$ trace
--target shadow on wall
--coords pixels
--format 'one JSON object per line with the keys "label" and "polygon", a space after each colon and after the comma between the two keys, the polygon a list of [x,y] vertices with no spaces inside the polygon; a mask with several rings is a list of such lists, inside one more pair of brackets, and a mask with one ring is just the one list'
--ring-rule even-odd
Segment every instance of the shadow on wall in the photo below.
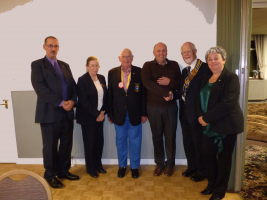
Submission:
{"label": "shadow on wall", "polygon": [[215,14],[217,9],[216,8],[216,1],[212,0],[209,0],[209,4],[203,4],[203,2],[198,0],[187,0],[187,1],[192,3],[195,7],[197,7],[202,14],[203,14],[205,19],[208,24],[212,24],[215,18]]}
{"label": "shadow on wall", "polygon": [[5,0],[0,0],[0,14],[11,10],[18,6],[22,6],[27,3],[29,2],[33,2],[33,0],[7,0],[9,1]]}
{"label": "shadow on wall", "polygon": [[[212,24],[213,22],[216,10],[217,9],[210,9],[213,8],[216,6],[216,1],[212,0],[208,0],[210,1],[210,3],[208,7],[206,5],[208,4],[203,4],[201,1],[197,0],[188,0],[186,1],[190,2],[199,9],[199,11],[203,14],[205,19],[208,24]],[[0,10],[0,14],[11,10],[17,6],[22,6],[27,3],[29,2],[33,2],[33,0],[7,0],[9,1],[4,0],[0,0],[0,5],[1,3]],[[206,11],[209,10],[208,12]],[[210,11],[212,10],[213,12]]]}

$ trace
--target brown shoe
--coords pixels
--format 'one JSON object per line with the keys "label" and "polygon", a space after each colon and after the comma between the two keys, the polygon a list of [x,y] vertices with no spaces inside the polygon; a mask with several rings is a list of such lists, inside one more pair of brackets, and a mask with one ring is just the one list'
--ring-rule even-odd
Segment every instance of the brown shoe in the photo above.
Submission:
{"label": "brown shoe", "polygon": [[153,175],[156,176],[160,176],[162,174],[163,170],[159,168],[156,168],[154,171]]}
{"label": "brown shoe", "polygon": [[172,169],[170,168],[166,168],[165,172],[164,173],[165,176],[171,176],[172,174]]}

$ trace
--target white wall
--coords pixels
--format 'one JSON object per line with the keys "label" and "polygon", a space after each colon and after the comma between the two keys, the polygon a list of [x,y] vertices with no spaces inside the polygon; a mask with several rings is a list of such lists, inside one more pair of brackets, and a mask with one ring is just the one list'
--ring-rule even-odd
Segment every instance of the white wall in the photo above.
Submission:
{"label": "white wall", "polygon": [[[10,106],[8,118],[3,113],[4,107],[0,107],[0,121],[1,125],[0,130],[0,152],[11,151],[16,155],[14,121],[12,116],[11,91],[33,90],[30,80],[31,69],[30,63],[45,56],[45,52],[42,47],[44,38],[50,35],[58,37],[60,48],[58,55],[58,59],[69,63],[76,81],[85,71],[85,62],[88,57],[93,55],[99,58],[101,68],[99,72],[107,77],[108,70],[119,65],[118,56],[123,48],[130,48],[134,55],[133,65],[142,67],[144,62],[153,59],[153,46],[158,42],[164,42],[168,48],[168,59],[179,61],[180,65],[184,65],[180,52],[180,46],[187,41],[194,42],[198,50],[198,57],[204,61],[205,52],[212,46],[216,46],[216,0],[168,0],[164,1],[154,0],[101,0],[97,1],[87,0],[34,0],[24,5],[16,7],[0,14],[0,100],[9,98]],[[0,153],[0,162],[4,155]]]}

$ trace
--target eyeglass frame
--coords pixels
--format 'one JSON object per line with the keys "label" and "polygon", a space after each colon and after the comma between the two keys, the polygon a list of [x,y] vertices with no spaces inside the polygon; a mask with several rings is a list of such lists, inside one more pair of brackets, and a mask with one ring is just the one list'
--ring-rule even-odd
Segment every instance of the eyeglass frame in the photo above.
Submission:
{"label": "eyeglass frame", "polygon": [[192,54],[194,50],[197,50],[195,49],[190,49],[190,50],[182,52],[181,51],[181,55]]}
{"label": "eyeglass frame", "polygon": [[49,49],[53,49],[53,47],[57,49],[60,47],[58,45],[54,45],[54,47],[52,44],[48,45],[45,44],[45,47],[46,45]]}

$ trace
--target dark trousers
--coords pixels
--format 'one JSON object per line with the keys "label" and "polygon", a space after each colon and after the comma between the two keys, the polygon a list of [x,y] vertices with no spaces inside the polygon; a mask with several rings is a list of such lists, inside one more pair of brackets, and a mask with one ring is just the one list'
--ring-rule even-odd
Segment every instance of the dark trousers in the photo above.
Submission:
{"label": "dark trousers", "polygon": [[181,124],[183,137],[183,142],[185,153],[187,160],[188,169],[197,171],[197,173],[203,177],[206,177],[206,171],[204,159],[202,151],[202,145],[203,129],[201,124],[190,124],[185,120],[186,121],[180,120]]}
{"label": "dark trousers", "polygon": [[[45,171],[44,176],[45,179],[48,180],[54,179],[56,175],[63,176],[68,172],[71,166],[71,154],[73,139],[73,120],[69,120],[67,117],[67,113],[63,110],[63,116],[61,122],[49,123],[40,123],[41,128],[43,144],[43,159]],[[57,145],[60,140],[60,146]]]}
{"label": "dark trousers", "polygon": [[210,137],[210,138],[204,135],[203,136],[203,153],[205,161],[207,171],[208,187],[209,190],[213,190],[213,196],[216,197],[223,198],[227,189],[228,184],[230,175],[232,159],[232,155],[233,151],[236,141],[237,135],[235,134],[233,135],[227,135],[223,140],[223,149],[221,153],[217,153],[218,151],[218,143],[214,144],[214,137]]}
{"label": "dark trousers", "polygon": [[104,142],[103,131],[103,122],[97,122],[94,120],[90,120],[89,119],[88,124],[84,125],[84,124],[81,125],[84,145],[85,158],[87,173],[96,173],[97,168],[98,169],[102,169],[103,168],[101,160],[102,156]]}
{"label": "dark trousers", "polygon": [[178,108],[177,105],[167,107],[163,107],[147,106],[147,115],[149,120],[152,133],[153,144],[154,146],[154,151],[155,163],[157,164],[157,168],[159,168],[163,169],[165,165],[164,166],[165,156],[163,136],[164,134],[165,144],[165,148],[166,152],[167,160],[165,163],[167,168],[172,168],[175,164],[176,141],[176,137],[177,119]]}

